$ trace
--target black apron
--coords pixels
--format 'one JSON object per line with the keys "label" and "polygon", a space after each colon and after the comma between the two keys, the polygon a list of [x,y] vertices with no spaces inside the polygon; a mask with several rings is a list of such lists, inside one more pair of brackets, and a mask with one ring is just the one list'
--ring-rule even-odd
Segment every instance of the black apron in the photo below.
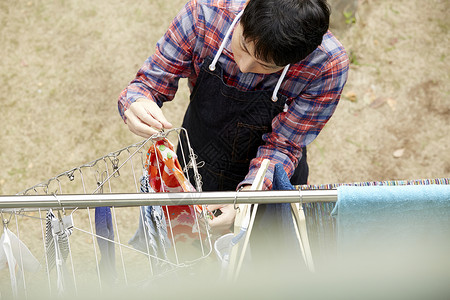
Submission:
{"label": "black apron", "polygon": [[[223,70],[218,62],[214,71],[209,69],[212,58],[205,58],[197,81],[190,97],[190,102],[185,115],[182,126],[187,130],[191,146],[198,157],[196,162],[204,162],[204,166],[197,168],[202,178],[202,191],[234,191],[239,183],[244,179],[248,172],[250,160],[256,157],[258,147],[263,144],[262,135],[271,131],[272,119],[283,110],[287,97],[278,94],[278,102],[271,101],[271,91],[241,91],[234,87],[226,85],[223,79]],[[291,184],[306,184],[308,175],[308,166],[306,160],[306,148],[302,148],[303,155],[291,179]],[[182,149],[187,149],[185,143]],[[181,157],[181,151],[177,153]],[[181,164],[185,160],[180,159]]]}
{"label": "black apron", "polygon": [[[241,91],[234,87],[226,85],[223,79],[223,70],[219,63],[213,72],[209,68],[212,59],[206,58],[203,63],[199,76],[190,98],[190,102],[184,118],[182,126],[187,130],[191,146],[197,156],[197,162],[204,162],[203,166],[198,168],[201,178],[203,191],[235,191],[238,184],[244,179],[248,172],[250,160],[256,157],[258,147],[263,144],[262,135],[271,131],[272,119],[283,110],[287,98],[279,93],[276,103],[271,100],[272,91]],[[282,210],[290,211],[290,204],[261,204],[258,208],[253,230],[250,240],[252,261],[245,269],[260,272],[260,267],[266,265],[267,261],[278,261],[277,267],[271,266],[272,273],[278,268],[283,272],[290,269],[296,271],[305,269],[305,265],[300,262],[300,252],[292,221],[289,229],[282,225]],[[290,180],[292,184],[306,184],[308,175],[308,167],[306,159],[306,148],[303,148],[300,162]],[[194,178],[191,168],[189,178]],[[187,149],[185,144],[182,149]]]}

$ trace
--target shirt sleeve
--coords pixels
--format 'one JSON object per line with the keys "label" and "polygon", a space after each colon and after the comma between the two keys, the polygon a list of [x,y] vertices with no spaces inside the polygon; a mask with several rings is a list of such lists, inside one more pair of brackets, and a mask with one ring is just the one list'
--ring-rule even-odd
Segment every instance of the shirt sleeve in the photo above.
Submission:
{"label": "shirt sleeve", "polygon": [[339,100],[348,75],[349,61],[346,53],[343,50],[341,53],[330,58],[323,66],[322,70],[310,83],[299,96],[293,99],[289,104],[286,110],[276,116],[272,122],[272,132],[263,135],[264,144],[258,148],[257,156],[251,161],[249,171],[244,181],[239,184],[239,187],[245,184],[251,184],[254,179],[263,159],[269,159],[271,162],[265,177],[264,185],[263,189],[271,189],[274,167],[276,163],[282,163],[289,177],[291,177],[302,156],[302,149],[313,141],[331,117],[335,110]]}
{"label": "shirt sleeve", "polygon": [[161,107],[164,102],[173,100],[178,87],[179,78],[188,77],[192,70],[191,66],[193,50],[198,40],[199,34],[196,24],[197,17],[197,1],[194,0],[187,3],[170,24],[168,29],[162,38],[157,42],[155,53],[148,58],[138,72],[136,76],[120,94],[118,102],[118,109],[121,117],[125,120],[124,112],[128,109],[131,104],[139,98],[147,98],[153,100]]}

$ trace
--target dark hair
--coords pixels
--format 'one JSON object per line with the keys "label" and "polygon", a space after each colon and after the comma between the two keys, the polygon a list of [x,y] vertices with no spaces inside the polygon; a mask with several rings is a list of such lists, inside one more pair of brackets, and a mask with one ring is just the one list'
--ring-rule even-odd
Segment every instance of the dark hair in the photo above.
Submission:
{"label": "dark hair", "polygon": [[255,42],[255,52],[254,54],[257,58],[267,62],[272,62],[279,66],[284,66],[291,63],[299,62],[316,49],[321,44],[324,34],[328,31],[329,24],[330,8],[325,0],[250,0],[245,9],[240,21],[243,28],[243,37],[248,41]]}

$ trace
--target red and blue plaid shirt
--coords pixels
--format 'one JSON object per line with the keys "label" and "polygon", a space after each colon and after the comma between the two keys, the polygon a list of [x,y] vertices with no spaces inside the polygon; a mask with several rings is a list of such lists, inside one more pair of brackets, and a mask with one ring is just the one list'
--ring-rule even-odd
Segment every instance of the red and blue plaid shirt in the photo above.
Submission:
{"label": "red and blue plaid shirt", "polygon": [[[265,188],[271,188],[274,164],[282,162],[288,175],[291,176],[302,155],[301,148],[308,145],[314,140],[335,110],[347,79],[349,60],[343,47],[331,32],[326,32],[320,46],[304,60],[291,65],[281,85],[279,92],[288,98],[285,111],[277,115],[272,122],[272,132],[263,135],[264,145],[259,147],[256,158],[251,161],[248,175],[241,184],[251,184],[263,159],[268,158],[271,162],[264,184]],[[204,58],[214,56],[219,48],[227,31],[236,15],[245,7],[246,0],[193,0],[188,2],[171,23],[166,33],[157,43],[155,53],[147,59],[135,78],[121,94],[118,103],[120,115],[125,119],[124,112],[136,99],[144,97],[152,99],[161,106],[163,102],[172,100],[177,90],[179,78],[187,78],[189,87],[194,87]],[[254,90],[266,90],[273,91],[282,71],[267,75],[251,73],[241,73],[233,58],[230,37],[218,61],[224,70],[224,80],[229,85],[245,91]]]}

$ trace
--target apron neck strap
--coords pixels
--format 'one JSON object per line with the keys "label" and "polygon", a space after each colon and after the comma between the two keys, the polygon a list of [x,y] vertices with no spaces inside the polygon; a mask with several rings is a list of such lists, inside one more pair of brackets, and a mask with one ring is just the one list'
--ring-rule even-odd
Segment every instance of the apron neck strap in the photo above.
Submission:
{"label": "apron neck strap", "polygon": [[[243,10],[239,12],[239,13],[234,19],[232,23],[228,29],[224,38],[216,54],[215,55],[213,60],[209,66],[209,71],[214,71],[219,58],[224,48],[226,43],[228,40],[230,35],[236,24],[241,17],[244,11],[245,10]],[[275,102],[278,100],[277,95],[277,93],[286,74],[288,70],[290,65],[286,65],[288,66],[285,66],[281,75],[276,85],[271,98],[272,101]]]}
{"label": "apron neck strap", "polygon": [[225,44],[228,40],[229,37],[233,29],[238,21],[242,15],[244,11],[243,9],[235,18],[229,28],[214,58],[212,62],[209,66],[210,71],[214,71],[215,70],[215,66],[225,46]]}
{"label": "apron neck strap", "polygon": [[278,100],[277,93],[286,74],[290,66],[290,64],[289,64],[285,66],[281,75],[279,79],[278,80],[272,95],[271,99],[274,103],[275,102]]}

